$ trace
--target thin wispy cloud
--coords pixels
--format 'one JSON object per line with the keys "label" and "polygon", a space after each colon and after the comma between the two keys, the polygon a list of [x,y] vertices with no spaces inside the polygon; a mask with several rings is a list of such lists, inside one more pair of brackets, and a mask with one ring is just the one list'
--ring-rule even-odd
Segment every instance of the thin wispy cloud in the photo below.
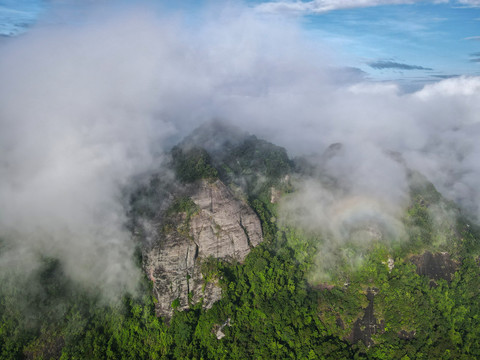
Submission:
{"label": "thin wispy cloud", "polygon": [[470,55],[471,59],[468,61],[475,63],[480,63],[480,52],[475,52],[477,53],[471,53]]}
{"label": "thin wispy cloud", "polygon": [[419,1],[417,0],[339,0],[315,0],[306,2],[296,1],[274,1],[261,4],[256,7],[258,10],[269,13],[323,13],[335,10],[354,8],[380,6],[380,5],[411,4]]}
{"label": "thin wispy cloud", "polygon": [[464,38],[464,40],[469,40],[480,41],[480,36],[472,36]]}
{"label": "thin wispy cloud", "polygon": [[442,74],[435,74],[430,76],[438,79],[448,79],[453,78],[461,76],[457,74],[446,75]]}
{"label": "thin wispy cloud", "polygon": [[[304,1],[272,1],[261,4],[256,7],[259,11],[270,13],[275,13],[318,14],[336,10],[371,7],[389,5],[405,5],[426,2],[419,0],[315,0],[303,2]],[[429,2],[434,4],[449,3],[466,7],[480,7],[480,0],[458,0],[454,1],[444,0],[433,0]]]}
{"label": "thin wispy cloud", "polygon": [[432,68],[424,67],[423,66],[407,64],[390,61],[374,61],[376,62],[371,62],[367,64],[371,67],[371,68],[379,70],[388,69],[409,70],[433,70]]}
{"label": "thin wispy cloud", "polygon": [[457,0],[457,3],[463,5],[467,6],[468,7],[480,7],[480,0]]}
{"label": "thin wispy cloud", "polygon": [[39,3],[31,2],[26,3],[20,1],[16,2],[12,1],[8,2],[0,1],[0,36],[14,36],[25,32],[28,27],[35,23],[37,16],[41,13],[42,7]]}

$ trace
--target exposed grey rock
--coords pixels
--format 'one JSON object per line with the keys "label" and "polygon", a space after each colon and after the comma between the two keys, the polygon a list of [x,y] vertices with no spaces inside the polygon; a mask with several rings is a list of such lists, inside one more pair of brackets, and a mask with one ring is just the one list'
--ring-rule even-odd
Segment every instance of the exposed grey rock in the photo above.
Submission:
{"label": "exposed grey rock", "polygon": [[201,262],[210,257],[218,259],[243,261],[251,249],[262,241],[262,234],[260,222],[257,216],[246,203],[236,198],[232,193],[220,180],[215,182],[201,181],[195,184],[188,190],[188,194],[198,208],[195,214],[189,216],[185,213],[175,214],[168,219],[170,226],[165,226],[165,221],[157,223],[152,246],[144,251],[144,267],[148,275],[153,282],[153,291],[158,301],[156,308],[157,315],[169,318],[173,312],[171,304],[176,300],[179,310],[183,310],[203,299],[203,307],[208,308],[221,297],[221,289],[213,282],[205,283],[201,271]]}
{"label": "exposed grey rock", "polygon": [[270,194],[271,194],[270,198],[270,202],[273,204],[278,203],[281,197],[281,190],[276,188],[277,187],[272,186],[270,189]]}
{"label": "exposed grey rock", "polygon": [[389,270],[389,272],[391,272],[395,266],[394,259],[390,257],[389,256],[387,263]]}
{"label": "exposed grey rock", "polygon": [[427,251],[420,255],[411,257],[411,262],[416,265],[416,270],[417,274],[429,277],[432,280],[431,285],[436,287],[436,280],[443,279],[449,282],[452,281],[454,275],[458,268],[459,263],[451,258],[450,254],[446,252],[434,253]]}
{"label": "exposed grey rock", "polygon": [[374,289],[368,288],[367,293],[367,298],[369,302],[368,306],[364,310],[364,316],[356,320],[354,324],[353,330],[350,336],[349,340],[353,343],[357,343],[358,341],[362,341],[368,347],[374,344],[372,337],[375,334],[384,332],[384,324],[383,320],[378,322],[374,314],[374,296],[378,293],[378,289],[372,288]]}
{"label": "exposed grey rock", "polygon": [[395,266],[395,263],[393,258],[391,257],[389,257],[386,262],[381,262],[384,264],[388,266],[389,272],[390,274],[391,272]]}
{"label": "exposed grey rock", "polygon": [[[215,333],[218,340],[220,340],[224,337],[226,336],[224,332],[223,334],[223,329],[227,326],[231,326],[231,320],[230,318],[226,318],[228,319],[220,326],[218,328]],[[215,327],[214,328],[215,330]]]}

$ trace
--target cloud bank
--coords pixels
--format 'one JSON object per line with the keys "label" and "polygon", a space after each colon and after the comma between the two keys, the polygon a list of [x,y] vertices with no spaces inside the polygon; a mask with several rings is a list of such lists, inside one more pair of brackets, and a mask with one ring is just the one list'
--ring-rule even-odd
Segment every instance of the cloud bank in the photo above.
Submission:
{"label": "cloud bank", "polygon": [[[39,254],[60,257],[72,279],[113,292],[134,288],[139,275],[131,259],[135,244],[126,230],[123,191],[137,174],[159,170],[162,152],[197,126],[214,118],[227,120],[259,136],[286,147],[292,154],[321,153],[332,143],[341,142],[344,146],[341,155],[327,164],[327,171],[342,180],[346,202],[356,199],[363,209],[370,203],[370,220],[384,210],[383,224],[405,203],[406,184],[403,168],[385,153],[395,151],[402,154],[408,166],[420,170],[448,197],[459,202],[475,216],[479,216],[480,186],[479,143],[480,77],[457,77],[429,85],[412,94],[402,94],[396,84],[367,82],[356,70],[334,67],[336,54],[329,54],[321,44],[305,37],[295,22],[266,17],[246,7],[213,5],[192,22],[166,12],[140,8],[116,9],[98,17],[94,12],[76,22],[42,27],[0,45],[0,202],[0,238],[7,243],[0,256],[0,268],[34,267],[34,257]],[[337,212],[327,207],[323,212],[312,211],[306,219],[326,224]],[[312,186],[320,203],[329,204],[329,194]]]}
{"label": "cloud bank", "polygon": [[0,258],[0,266],[11,267],[14,263],[34,261],[37,254],[58,257],[62,260],[68,274],[79,282],[113,291],[134,290],[139,274],[132,260],[134,245],[124,227],[125,215],[121,194],[122,188],[128,184],[130,178],[152,166],[154,145],[170,135],[171,126],[160,119],[156,122],[153,136],[153,120],[162,110],[157,89],[163,69],[159,66],[164,56],[172,56],[172,50],[166,54],[161,45],[152,50],[157,34],[165,31],[144,13],[138,13],[132,18],[124,18],[118,13],[119,19],[75,28],[67,26],[35,31],[4,44],[0,64],[0,124],[2,130],[0,136],[0,237],[9,243],[8,252]]}

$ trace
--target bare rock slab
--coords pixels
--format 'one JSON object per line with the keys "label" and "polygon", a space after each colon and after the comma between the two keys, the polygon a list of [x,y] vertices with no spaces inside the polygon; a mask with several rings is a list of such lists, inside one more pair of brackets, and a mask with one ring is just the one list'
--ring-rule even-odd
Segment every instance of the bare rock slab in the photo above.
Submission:
{"label": "bare rock slab", "polygon": [[198,208],[194,214],[189,216],[185,213],[179,213],[169,219],[174,224],[166,231],[163,223],[157,224],[156,235],[153,244],[144,254],[144,267],[153,284],[154,294],[158,301],[156,308],[157,315],[169,318],[173,315],[172,302],[178,310],[183,310],[203,299],[203,306],[208,308],[221,298],[221,289],[213,282],[206,283],[201,272],[201,265],[204,260],[211,257],[228,261],[235,260],[239,262],[243,261],[252,248],[257,245],[263,240],[260,221],[254,211],[243,201],[235,197],[231,191],[220,180],[214,182],[202,181],[195,184],[189,191],[189,196]]}

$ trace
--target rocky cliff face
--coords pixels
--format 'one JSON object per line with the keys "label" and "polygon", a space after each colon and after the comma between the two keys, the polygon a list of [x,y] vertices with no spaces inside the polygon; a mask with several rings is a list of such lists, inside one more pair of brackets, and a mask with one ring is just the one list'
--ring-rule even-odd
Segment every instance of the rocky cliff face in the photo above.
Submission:
{"label": "rocky cliff face", "polygon": [[201,263],[210,257],[218,259],[242,261],[253,247],[259,244],[262,240],[262,232],[259,219],[250,207],[244,202],[236,198],[228,188],[220,181],[211,182],[203,180],[190,186],[186,193],[195,205],[194,211],[181,211],[171,215],[154,225],[154,237],[151,246],[144,251],[144,267],[154,286],[153,290],[158,302],[156,306],[157,315],[169,318],[173,314],[172,302],[180,311],[203,299],[203,306],[209,309],[221,296],[221,289],[212,282],[206,283],[201,272]]}

